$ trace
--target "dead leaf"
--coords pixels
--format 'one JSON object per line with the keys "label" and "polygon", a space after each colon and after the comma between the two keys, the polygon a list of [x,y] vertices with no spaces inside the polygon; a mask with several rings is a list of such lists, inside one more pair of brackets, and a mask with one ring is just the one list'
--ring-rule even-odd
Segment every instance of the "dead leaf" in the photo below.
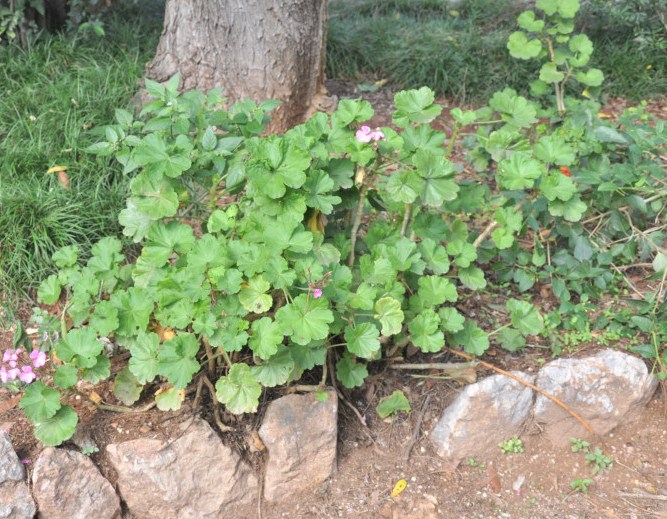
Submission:
{"label": "dead leaf", "polygon": [[487,467],[487,475],[489,479],[489,484],[493,492],[497,494],[501,493],[501,484],[500,479],[496,470],[493,465],[489,464]]}
{"label": "dead leaf", "polygon": [[0,414],[1,414],[12,409],[17,405],[21,398],[21,394],[16,396],[12,397],[2,401],[0,401]]}
{"label": "dead leaf", "polygon": [[70,190],[70,181],[69,177],[67,173],[63,171],[62,171],[58,173],[58,181],[62,188],[66,190]]}
{"label": "dead leaf", "polygon": [[261,438],[256,430],[251,431],[247,440],[248,445],[251,452],[256,453],[254,452],[260,453],[266,450],[266,447]]}
{"label": "dead leaf", "polygon": [[91,401],[98,405],[102,403],[102,399],[101,396],[94,391],[91,391],[88,397]]}

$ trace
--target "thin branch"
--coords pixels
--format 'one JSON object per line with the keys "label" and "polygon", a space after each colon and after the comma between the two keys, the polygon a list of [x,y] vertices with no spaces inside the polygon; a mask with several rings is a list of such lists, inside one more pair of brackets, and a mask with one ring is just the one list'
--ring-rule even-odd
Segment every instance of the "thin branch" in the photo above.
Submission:
{"label": "thin branch", "polygon": [[409,459],[411,451],[418,440],[421,427],[426,411],[428,408],[430,401],[432,397],[432,393],[429,393],[426,398],[422,405],[421,410],[416,423],[410,440],[404,452],[404,456],[403,457],[406,462]]}
{"label": "thin branch", "polygon": [[351,239],[351,247],[348,259],[348,267],[353,268],[355,257],[355,251],[357,236],[361,221],[366,200],[366,196],[369,186],[369,181],[364,178],[359,193],[359,201],[355,213],[350,237]]}
{"label": "thin branch", "polygon": [[202,379],[204,383],[208,389],[210,393],[213,406],[214,410],[214,419],[216,424],[221,432],[229,432],[234,430],[233,428],[223,423],[220,416],[220,412],[218,402],[216,395],[215,389],[213,385],[206,375],[202,375]]}

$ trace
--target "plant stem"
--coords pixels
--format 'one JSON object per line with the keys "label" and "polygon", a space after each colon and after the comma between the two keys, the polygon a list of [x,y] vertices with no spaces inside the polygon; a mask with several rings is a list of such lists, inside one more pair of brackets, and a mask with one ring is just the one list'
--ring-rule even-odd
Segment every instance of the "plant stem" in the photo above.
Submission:
{"label": "plant stem", "polygon": [[401,237],[404,237],[407,229],[410,218],[411,208],[411,204],[405,204],[405,210],[400,233]]}
{"label": "plant stem", "polygon": [[498,333],[504,329],[508,328],[512,325],[511,324],[507,324],[500,327],[495,330],[490,332],[487,334],[489,337],[494,335],[497,333]]}
{"label": "plant stem", "polygon": [[353,268],[355,257],[355,250],[358,230],[360,226],[366,199],[366,195],[370,184],[369,176],[364,179],[360,188],[359,199],[355,213],[351,233],[351,247],[348,259],[348,267]]}
{"label": "plant stem", "polygon": [[204,345],[207,359],[207,370],[209,375],[213,376],[215,372],[215,360],[211,346],[207,339],[203,336],[201,336],[201,340]]}
{"label": "plant stem", "polygon": [[224,349],[224,346],[220,348],[220,349],[222,356],[227,364],[230,369],[233,365],[233,364],[228,354]]}
{"label": "plant stem", "polygon": [[[555,91],[557,107],[559,114],[562,115],[565,111],[563,96],[563,89],[564,81],[554,83],[554,87]],[[556,65],[555,53],[554,52],[552,40],[547,37],[546,42],[548,49],[551,62]]]}
{"label": "plant stem", "polygon": [[451,155],[453,151],[459,133],[462,128],[460,123],[456,122],[448,143],[448,145],[445,154],[445,158],[448,159]]}

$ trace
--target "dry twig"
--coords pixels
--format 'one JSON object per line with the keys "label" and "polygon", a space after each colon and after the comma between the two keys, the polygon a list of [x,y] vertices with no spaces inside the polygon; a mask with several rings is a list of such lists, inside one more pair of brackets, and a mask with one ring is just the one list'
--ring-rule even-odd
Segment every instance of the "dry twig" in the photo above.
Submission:
{"label": "dry twig", "polygon": [[414,446],[418,440],[421,427],[425,414],[433,394],[429,393],[426,398],[422,405],[421,410],[416,423],[410,440],[405,450],[403,457],[405,461],[409,460],[410,454]]}

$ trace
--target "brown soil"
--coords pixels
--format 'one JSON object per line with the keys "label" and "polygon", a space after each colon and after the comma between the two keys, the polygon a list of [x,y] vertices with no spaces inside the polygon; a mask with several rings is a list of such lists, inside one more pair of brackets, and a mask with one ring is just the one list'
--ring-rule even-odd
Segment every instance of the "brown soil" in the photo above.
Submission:
{"label": "brown soil", "polygon": [[[259,503],[237,515],[237,519],[260,517],[257,505],[261,505],[263,519],[294,518],[441,518],[464,519],[510,518],[616,519],[667,518],[667,402],[660,390],[637,420],[622,425],[606,437],[601,449],[615,460],[611,468],[594,477],[582,454],[549,444],[534,425],[527,427],[521,435],[526,450],[522,453],[504,455],[499,448],[452,470],[436,454],[427,437],[445,407],[462,388],[450,378],[415,378],[413,372],[384,369],[380,363],[366,388],[345,395],[365,421],[365,426],[348,405],[340,404],[338,472],[322,487],[291,498],[286,504]],[[105,402],[117,405],[109,381],[94,387],[82,386],[68,402],[76,408],[83,426],[83,442],[89,436],[101,450],[90,456],[114,484],[115,476],[104,455],[104,445],[144,436],[166,438],[177,423],[197,412],[215,425],[211,415],[210,399],[204,388],[199,409],[192,409],[193,394],[179,412],[120,413],[100,410],[85,397],[93,391]],[[32,427],[17,406],[18,397],[0,388],[0,430],[7,431],[20,458],[25,460],[28,472],[41,447],[32,434]],[[263,462],[251,439],[251,432],[259,427],[261,414],[239,418],[223,415],[223,420],[235,427],[235,432],[220,435],[224,442],[234,446],[260,473]],[[549,360],[547,349],[532,348],[517,356],[494,350],[487,352],[487,360],[501,368],[536,372],[543,360]],[[412,404],[412,412],[383,422],[374,411],[380,398],[401,388]],[[388,124],[393,94],[382,88],[376,92],[360,94],[369,99],[378,113],[372,124]],[[330,91],[340,96],[356,97],[353,84],[329,84]],[[593,479],[587,494],[573,491],[569,484],[580,477]],[[583,344],[568,354],[589,355],[603,347],[595,344]],[[0,350],[11,345],[13,329],[0,330]],[[614,116],[622,110],[625,101],[613,100],[604,110]],[[395,484],[403,478],[408,487],[396,497],[390,497]],[[649,110],[666,119],[667,109],[657,102]],[[415,354],[409,362],[434,362],[434,357]],[[112,362],[112,371],[120,371],[126,361],[121,356]],[[525,480],[518,493],[513,486],[521,477]],[[418,438],[409,455],[405,455],[413,437]],[[476,375],[481,378],[491,373],[480,368]],[[439,353],[438,362],[454,361]],[[419,430],[416,426],[423,411],[423,422]],[[64,447],[77,448],[71,441]]]}

